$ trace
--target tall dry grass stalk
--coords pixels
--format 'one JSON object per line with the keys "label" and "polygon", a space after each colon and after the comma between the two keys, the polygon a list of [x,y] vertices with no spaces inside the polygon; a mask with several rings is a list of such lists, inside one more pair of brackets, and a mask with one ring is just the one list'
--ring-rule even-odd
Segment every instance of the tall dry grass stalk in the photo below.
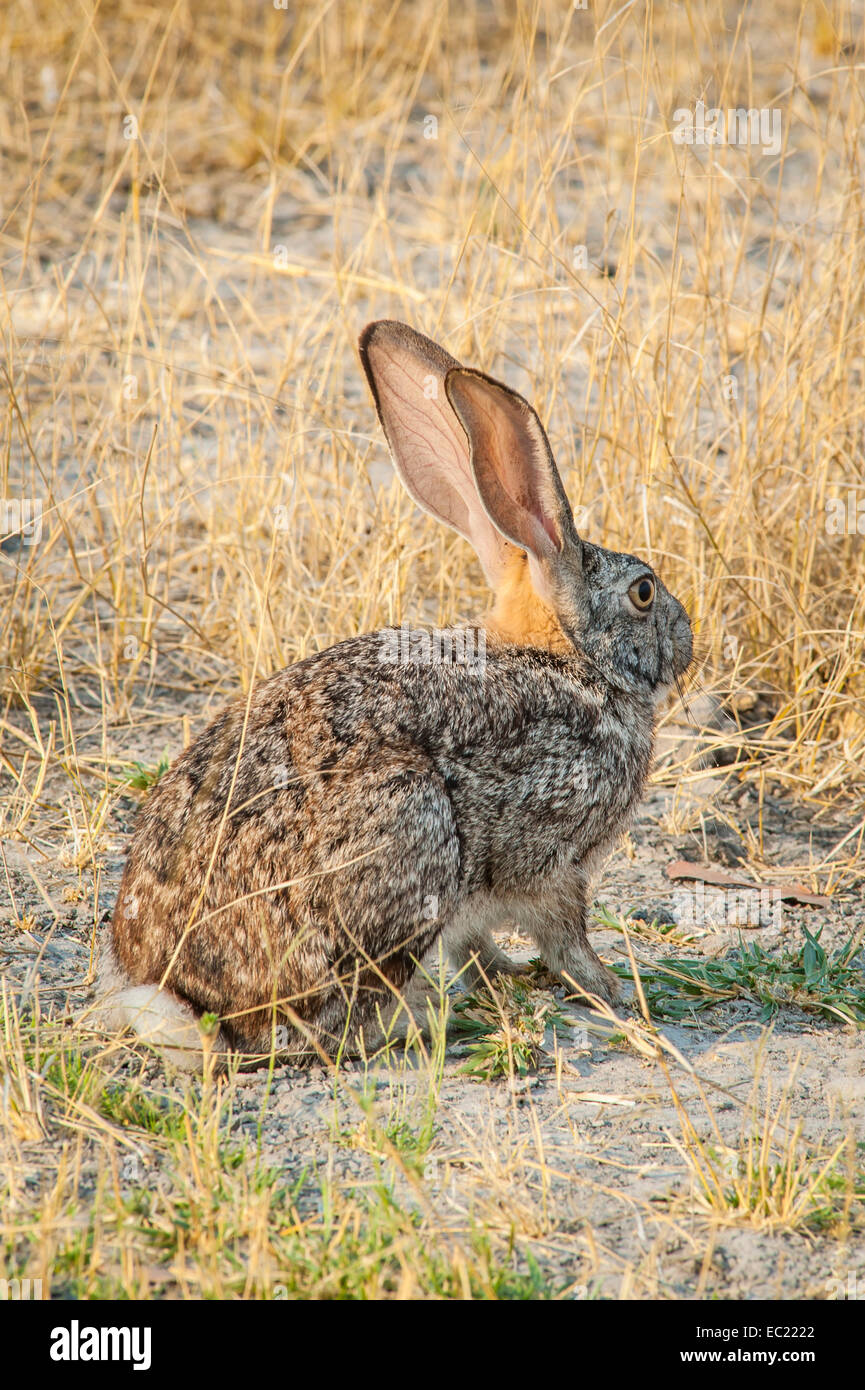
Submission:
{"label": "tall dry grass stalk", "polygon": [[[848,5],[781,0],[771,13],[699,1],[680,7],[528,3],[451,8],[423,1],[385,8],[364,3],[153,3],[23,0],[0,14],[2,197],[0,284],[3,396],[0,492],[14,533],[22,500],[42,508],[23,544],[7,540],[0,567],[4,833],[71,838],[80,859],[103,823],[121,755],[117,729],[134,726],[140,748],[175,752],[200,704],[246,690],[252,680],[354,632],[409,617],[447,623],[482,610],[487,596],[469,548],[418,514],[392,477],[354,351],[358,331],[371,316],[401,316],[531,395],[546,422],[582,527],[589,538],[644,554],[688,604],[700,638],[702,686],[761,716],[741,775],[772,779],[821,808],[862,796],[865,785],[865,581],[863,446],[865,326],[862,150],[864,53]],[[677,144],[676,110],[705,106],[778,112],[779,144]],[[841,535],[828,524],[833,501],[854,499]]]}

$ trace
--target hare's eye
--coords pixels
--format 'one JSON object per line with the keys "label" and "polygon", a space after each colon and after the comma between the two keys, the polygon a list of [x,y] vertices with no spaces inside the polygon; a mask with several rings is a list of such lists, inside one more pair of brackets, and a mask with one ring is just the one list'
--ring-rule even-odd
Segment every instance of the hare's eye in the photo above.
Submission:
{"label": "hare's eye", "polygon": [[646,575],[632,584],[628,592],[631,599],[637,609],[644,612],[651,606],[655,593],[655,586],[653,580]]}

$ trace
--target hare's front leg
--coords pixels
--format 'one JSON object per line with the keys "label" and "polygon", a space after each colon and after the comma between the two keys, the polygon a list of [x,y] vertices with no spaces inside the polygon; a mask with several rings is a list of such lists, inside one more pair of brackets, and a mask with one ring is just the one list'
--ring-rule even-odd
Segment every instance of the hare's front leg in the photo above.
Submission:
{"label": "hare's front leg", "polygon": [[492,980],[496,974],[518,974],[521,967],[513,962],[496,944],[492,936],[492,927],[504,921],[501,904],[494,901],[475,901],[466,904],[443,933],[444,945],[451,963],[459,975],[460,987],[470,990],[485,980]]}
{"label": "hare's front leg", "polygon": [[543,958],[553,972],[569,977],[589,993],[594,994],[613,1005],[621,998],[621,985],[618,977],[603,964],[588,941],[586,926],[587,910],[584,894],[579,891],[565,900],[541,898],[530,905],[530,911],[522,917],[523,925],[536,942]]}

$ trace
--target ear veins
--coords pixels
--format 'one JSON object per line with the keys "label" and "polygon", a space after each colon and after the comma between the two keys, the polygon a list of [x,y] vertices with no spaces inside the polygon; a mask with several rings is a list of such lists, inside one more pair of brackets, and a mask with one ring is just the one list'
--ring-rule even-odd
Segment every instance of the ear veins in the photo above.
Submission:
{"label": "ear veins", "polygon": [[501,580],[497,586],[495,604],[487,623],[489,631],[507,642],[520,646],[532,646],[562,654],[572,653],[573,648],[562,630],[554,613],[540,597],[532,585],[527,557],[524,552],[517,550],[509,557]]}

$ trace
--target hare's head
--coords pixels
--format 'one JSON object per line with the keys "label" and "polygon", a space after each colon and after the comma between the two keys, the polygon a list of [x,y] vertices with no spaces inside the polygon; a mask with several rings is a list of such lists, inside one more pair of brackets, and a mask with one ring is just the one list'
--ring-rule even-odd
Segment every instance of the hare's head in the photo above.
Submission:
{"label": "hare's head", "polygon": [[626,690],[660,694],[689,667],[692,653],[691,628],[686,612],[644,561],[581,540],[544,430],[535,411],[520,395],[483,373],[463,366],[429,339],[400,323],[380,320],[367,326],[360,339],[360,353],[397,471],[411,496],[420,506],[469,540],[497,597],[493,625],[505,639],[562,652],[577,649],[586,654],[610,684]]}

